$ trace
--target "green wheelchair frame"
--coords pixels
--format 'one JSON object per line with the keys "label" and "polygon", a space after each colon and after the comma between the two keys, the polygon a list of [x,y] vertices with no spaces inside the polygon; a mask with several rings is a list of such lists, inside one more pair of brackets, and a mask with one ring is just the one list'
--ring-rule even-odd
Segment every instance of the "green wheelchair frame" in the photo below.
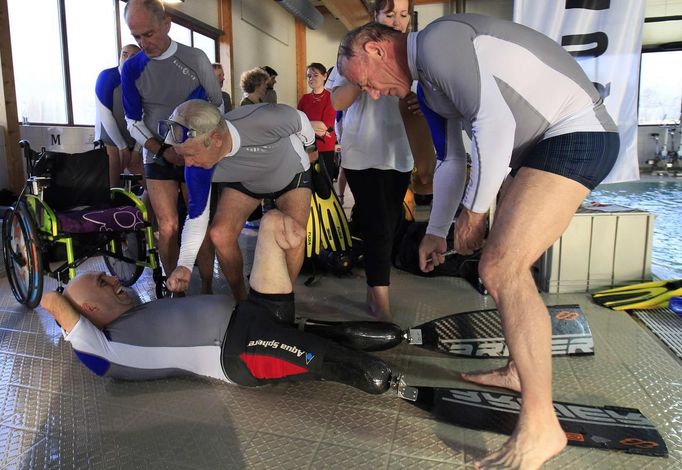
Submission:
{"label": "green wheelchair frame", "polygon": [[[43,175],[37,164],[40,159],[49,157],[50,151],[34,152],[27,141],[21,140],[21,144],[26,162],[27,182],[18,199],[5,213],[3,228],[3,256],[10,285],[16,300],[32,309],[39,304],[43,291],[43,276],[47,275],[57,280],[57,290],[62,291],[64,285],[76,276],[77,268],[90,257],[102,255],[107,268],[112,275],[118,277],[123,286],[130,287],[140,278],[146,266],[152,270],[156,296],[160,298],[164,296],[164,280],[147,208],[137,195],[131,191],[133,182],[140,179],[140,175],[121,175],[125,188],[109,188],[112,206],[132,206],[139,210],[143,221],[143,227],[135,231],[110,231],[89,233],[68,233],[61,228],[57,213],[45,200],[45,189],[50,185],[51,177]],[[108,158],[103,145],[96,143],[97,158]],[[58,267],[51,268],[56,262]]]}

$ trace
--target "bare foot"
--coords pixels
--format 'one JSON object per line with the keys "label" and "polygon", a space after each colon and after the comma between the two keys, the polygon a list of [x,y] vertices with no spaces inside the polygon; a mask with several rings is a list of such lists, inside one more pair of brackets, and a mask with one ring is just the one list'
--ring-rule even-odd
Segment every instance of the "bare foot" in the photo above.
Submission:
{"label": "bare foot", "polygon": [[373,286],[375,287],[368,286],[367,291],[366,302],[368,311],[375,319],[387,321],[391,319],[388,294],[388,286]]}
{"label": "bare foot", "polygon": [[567,439],[552,409],[545,419],[540,418],[533,421],[527,419],[522,422],[521,417],[513,434],[502,447],[475,464],[476,469],[508,468],[528,470],[539,469],[544,463],[560,453],[567,444]]}
{"label": "bare foot", "polygon": [[461,373],[462,379],[469,382],[484,386],[490,386],[508,389],[520,393],[521,391],[521,387],[518,373],[513,361],[509,361],[507,365],[501,368],[487,372],[467,373]]}

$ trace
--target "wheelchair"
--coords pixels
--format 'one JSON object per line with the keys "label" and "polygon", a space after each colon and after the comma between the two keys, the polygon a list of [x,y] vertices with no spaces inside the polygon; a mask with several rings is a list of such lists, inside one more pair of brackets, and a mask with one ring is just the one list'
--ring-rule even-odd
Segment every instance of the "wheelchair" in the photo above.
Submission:
{"label": "wheelchair", "polygon": [[130,287],[137,281],[146,267],[151,268],[157,297],[164,297],[164,281],[160,261],[146,207],[131,189],[134,182],[141,179],[141,175],[122,175],[124,188],[110,188],[108,158],[103,144],[98,142],[93,150],[78,155],[47,151],[43,148],[40,152],[33,151],[28,141],[22,140],[20,144],[26,164],[27,182],[18,199],[5,213],[3,228],[3,255],[10,286],[17,301],[33,309],[42,299],[44,275],[56,279],[58,292],[75,276],[77,267],[92,256],[102,256],[109,272],[118,278],[123,286]]}

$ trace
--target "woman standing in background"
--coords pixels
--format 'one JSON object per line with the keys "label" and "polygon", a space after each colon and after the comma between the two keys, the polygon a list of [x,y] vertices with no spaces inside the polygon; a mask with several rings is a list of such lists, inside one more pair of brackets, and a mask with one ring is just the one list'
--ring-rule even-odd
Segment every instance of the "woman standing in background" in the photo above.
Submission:
{"label": "woman standing in background", "polygon": [[[344,110],[343,133],[341,138],[342,164],[348,183],[355,199],[355,211],[364,243],[364,263],[367,285],[367,309],[375,316],[381,318],[390,317],[389,291],[392,249],[396,227],[401,217],[403,199],[409,184],[414,162],[401,114],[398,97],[384,96],[374,101],[356,85],[339,75],[336,68],[329,78],[325,88],[331,91],[331,103],[336,110]],[[407,31],[413,9],[413,0],[377,0],[374,4],[374,20],[403,32]]]}
{"label": "woman standing in background", "polygon": [[316,135],[316,144],[319,154],[319,160],[325,167],[328,175],[333,181],[337,175],[334,159],[336,136],[334,129],[336,112],[332,105],[330,92],[324,88],[327,77],[327,71],[323,64],[314,62],[307,66],[306,76],[308,84],[312,91],[302,96],[298,103],[297,108],[305,113],[309,119]]}

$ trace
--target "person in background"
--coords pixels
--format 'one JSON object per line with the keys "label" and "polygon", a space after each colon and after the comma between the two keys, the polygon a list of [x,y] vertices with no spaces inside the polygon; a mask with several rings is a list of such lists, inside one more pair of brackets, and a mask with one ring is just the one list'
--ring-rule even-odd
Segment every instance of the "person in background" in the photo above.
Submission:
{"label": "person in background", "polygon": [[220,87],[223,100],[223,104],[224,112],[232,111],[233,107],[230,94],[223,90],[224,80],[224,69],[220,63],[213,63],[212,66]]}
{"label": "person in background", "polygon": [[263,102],[275,104],[277,103],[277,94],[274,88],[277,81],[276,78],[278,75],[276,71],[271,67],[266,65],[261,67],[268,75],[269,77],[267,84],[267,89],[265,94],[263,98]]}
{"label": "person in background", "polygon": [[240,101],[240,106],[258,104],[263,102],[263,98],[267,89],[267,82],[269,78],[266,72],[261,68],[257,67],[243,72],[240,78],[240,85],[245,97]]}
{"label": "person in background", "polygon": [[323,64],[314,62],[307,66],[306,74],[308,85],[312,91],[302,96],[298,103],[297,109],[303,111],[309,119],[316,135],[316,144],[319,155],[319,161],[325,166],[327,174],[332,180],[336,179],[337,173],[335,167],[334,159],[336,142],[335,123],[336,112],[331,103],[331,93],[323,87],[327,78],[327,71]]}
{"label": "person in background", "polygon": [[[367,286],[366,304],[368,309],[375,317],[386,318],[390,316],[389,290],[391,265],[391,255],[395,231],[402,215],[403,200],[409,184],[414,162],[400,111],[399,98],[385,95],[375,102],[354,83],[344,78],[336,66],[325,87],[331,91],[331,101],[335,109],[344,111],[343,130],[340,143],[343,157],[341,164],[354,198],[358,225],[364,244],[364,264]],[[414,2],[406,0],[377,0],[374,4],[374,19],[403,32],[408,29]]]}
{"label": "person in background", "polygon": [[[171,19],[166,13],[161,0],[129,0],[124,11],[124,16],[131,33],[142,51],[126,61],[121,71],[123,105],[130,134],[144,150],[144,169],[150,201],[157,220],[159,233],[158,248],[164,272],[168,275],[176,268],[179,251],[179,238],[178,196],[180,191],[185,195],[183,160],[157,133],[159,120],[167,119],[177,105],[191,98],[206,99],[222,110],[222,96],[209,59],[203,51],[177,43],[170,38]],[[214,259],[207,237],[198,259],[198,264],[201,275],[203,293],[211,293]]]}
{"label": "person in background", "polygon": [[[261,67],[257,67],[242,73],[240,81],[241,88],[245,95],[239,106],[258,104],[263,102],[263,98],[266,92],[269,78],[268,74]],[[263,214],[263,209],[262,204],[256,207],[248,217],[244,228],[258,230],[261,218]],[[271,204],[268,199],[266,203]],[[264,205],[266,202],[264,199]]]}
{"label": "person in background", "polygon": [[109,161],[110,187],[117,187],[121,186],[120,173],[126,169],[135,174],[143,174],[142,156],[136,148],[135,140],[128,131],[121,97],[121,70],[125,61],[139,52],[140,48],[132,43],[121,48],[118,66],[103,70],[98,76],[95,87],[96,99],[96,110],[95,141],[102,140],[105,145]]}

